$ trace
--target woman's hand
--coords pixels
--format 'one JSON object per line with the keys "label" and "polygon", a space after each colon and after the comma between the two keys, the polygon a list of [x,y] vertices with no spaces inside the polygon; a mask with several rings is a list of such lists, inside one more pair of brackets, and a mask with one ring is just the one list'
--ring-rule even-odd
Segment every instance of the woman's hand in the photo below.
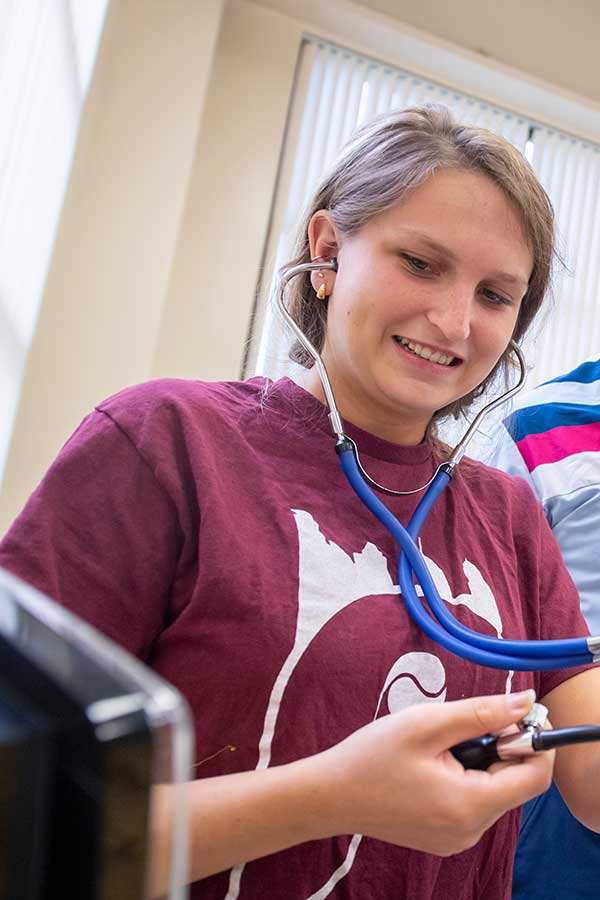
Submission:
{"label": "woman's hand", "polygon": [[[191,881],[303,842],[345,834],[359,833],[406,847],[444,856],[469,848],[507,810],[518,806],[549,787],[554,754],[541,753],[517,763],[498,763],[486,771],[465,770],[447,749],[456,743],[489,732],[498,732],[517,722],[532,707],[533,691],[446,703],[419,705],[374,721],[327,751],[282,766],[202,779],[189,784],[191,811],[190,852]],[[168,880],[170,864],[170,836],[175,812],[172,786],[155,787],[151,826],[152,844],[150,882],[151,897],[163,895]]]}
{"label": "woman's hand", "polygon": [[441,704],[422,704],[380,719],[364,727],[339,744],[320,755],[323,779],[329,793],[328,807],[333,818],[328,829],[331,833],[357,833],[445,857],[473,846],[487,829],[506,811],[520,805],[548,788],[552,778],[553,753],[542,753],[525,758],[517,763],[498,763],[486,771],[465,770],[447,749],[455,743],[490,732],[497,733],[519,720],[532,707],[533,691],[520,694],[491,696]]}

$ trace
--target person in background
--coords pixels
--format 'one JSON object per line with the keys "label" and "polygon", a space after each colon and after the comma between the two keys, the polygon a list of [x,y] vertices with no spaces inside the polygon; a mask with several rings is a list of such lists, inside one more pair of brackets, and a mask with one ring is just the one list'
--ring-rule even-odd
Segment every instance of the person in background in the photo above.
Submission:
{"label": "person in background", "polygon": [[[600,634],[600,356],[584,362],[571,371],[541,385],[514,401],[514,410],[500,425],[489,463],[511,474],[525,478],[538,498],[559,545],[563,558],[579,592],[581,608],[592,635]],[[545,900],[557,896],[589,900],[597,899],[600,868],[600,836],[586,828],[570,813],[554,783],[549,790],[525,805],[517,848],[513,881],[513,900]]]}
{"label": "person in background", "polygon": [[[398,592],[396,542],[357,499],[339,466],[320,380],[301,347],[290,352],[304,369],[298,380],[253,378],[241,382],[211,383],[167,379],[129,388],[99,404],[72,436],[0,545],[0,563],[97,626],[173,683],[189,701],[196,727],[197,778],[190,783],[192,900],[391,900],[508,900],[521,804],[549,787],[554,756],[542,753],[483,772],[464,769],[447,748],[462,740],[517,722],[530,706],[533,688],[558,728],[600,717],[600,670],[589,664],[566,670],[512,672],[473,664],[437,645],[413,622]],[[337,258],[337,268],[306,273],[289,284],[287,306],[323,356],[347,433],[360,448],[362,463],[375,480],[403,493],[385,499],[392,512],[406,523],[445,453],[435,432],[440,418],[467,408],[511,358],[511,340],[520,340],[543,304],[551,269],[554,230],[551,205],[526,160],[502,137],[455,122],[445,109],[410,109],[377,118],[356,134],[307,203],[292,265]],[[419,540],[438,589],[461,622],[490,636],[537,640],[588,634],[575,591],[541,510],[526,483],[465,457],[422,528]],[[554,776],[581,819],[600,832],[600,745],[588,744],[557,751]],[[159,833],[170,812],[168,791],[160,791],[152,820],[157,838],[152,890],[159,895],[166,881]]]}

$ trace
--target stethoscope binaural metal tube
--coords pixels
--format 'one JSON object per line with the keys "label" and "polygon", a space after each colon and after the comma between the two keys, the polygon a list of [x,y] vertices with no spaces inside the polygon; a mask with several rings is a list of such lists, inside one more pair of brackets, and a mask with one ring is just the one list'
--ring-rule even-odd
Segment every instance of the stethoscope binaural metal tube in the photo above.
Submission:
{"label": "stethoscope binaural metal tube", "polygon": [[276,295],[279,311],[298,339],[302,344],[313,360],[317,369],[329,409],[329,420],[335,436],[339,439],[345,438],[341,417],[337,408],[332,388],[326,369],[319,352],[304,334],[288,311],[285,302],[285,288],[288,282],[295,276],[312,271],[319,271],[324,269],[337,271],[337,260],[333,257],[331,261],[314,262],[299,264],[285,271],[280,277],[280,281]]}
{"label": "stethoscope binaural metal tube", "polygon": [[[419,626],[433,640],[460,657],[477,664],[495,668],[525,671],[538,671],[579,666],[588,662],[600,662],[600,637],[580,638],[547,641],[507,640],[484,635],[464,626],[448,611],[439,594],[416,542],[420,530],[431,508],[449,482],[470,440],[486,414],[517,393],[523,387],[526,371],[523,354],[513,341],[513,347],[520,366],[520,376],[517,384],[480,411],[447,462],[441,465],[432,480],[406,528],[392,514],[369,486],[368,481],[380,488],[365,472],[360,464],[355,443],[344,434],[343,425],[325,367],[318,351],[306,337],[286,308],[284,296],[286,283],[296,275],[316,270],[329,269],[337,270],[337,259],[329,262],[313,262],[300,264],[289,269],[282,277],[277,294],[279,310],[315,363],[329,408],[329,419],[337,439],[336,446],[342,468],[350,484],[362,501],[399,543],[401,551],[398,563],[400,589],[410,615]],[[433,616],[428,615],[416,593],[413,577],[414,571]]]}

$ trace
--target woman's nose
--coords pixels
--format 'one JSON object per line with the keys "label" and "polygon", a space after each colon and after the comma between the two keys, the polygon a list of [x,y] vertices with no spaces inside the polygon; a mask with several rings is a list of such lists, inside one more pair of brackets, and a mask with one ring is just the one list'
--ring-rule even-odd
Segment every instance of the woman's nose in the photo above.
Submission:
{"label": "woman's nose", "polygon": [[472,294],[464,290],[449,291],[428,311],[427,316],[429,320],[443,335],[447,342],[465,341],[470,335],[472,314]]}

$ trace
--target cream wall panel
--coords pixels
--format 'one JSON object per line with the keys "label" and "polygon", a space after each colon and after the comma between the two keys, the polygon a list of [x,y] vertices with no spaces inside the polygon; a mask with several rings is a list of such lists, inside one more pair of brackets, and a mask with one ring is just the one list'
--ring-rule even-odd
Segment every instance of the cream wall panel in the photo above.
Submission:
{"label": "cream wall panel", "polygon": [[361,0],[361,5],[386,14],[478,53],[483,56],[520,69],[581,96],[588,97],[600,105],[600,65],[598,61],[598,38],[600,34],[600,4],[595,0],[523,0],[454,0],[450,3],[428,2],[421,0]]}
{"label": "cream wall panel", "polygon": [[87,105],[34,341],[30,352],[0,500],[0,532],[9,524],[70,432],[96,401],[124,386],[150,377],[170,268],[191,167],[223,4],[222,0],[112,0]]}
{"label": "cream wall panel", "polygon": [[239,378],[269,217],[294,74],[302,33],[301,26],[292,19],[247,2],[230,2],[224,18],[183,220],[152,374],[217,380]]}
{"label": "cream wall panel", "polygon": [[[502,105],[547,124],[594,141],[600,139],[600,103],[569,90],[558,77],[556,81],[545,80],[532,73],[524,56],[519,65],[512,66],[491,55],[483,55],[467,43],[459,41],[454,43],[440,36],[440,31],[426,31],[402,21],[400,1],[396,16],[365,8],[376,5],[367,0],[361,3],[342,0],[254,0],[262,6],[288,15],[302,22],[310,33],[414,73],[467,93],[473,93],[490,103]],[[483,31],[489,22],[487,3],[471,0],[469,14]],[[546,22],[542,19],[533,26],[529,20],[528,39],[540,46],[546,46]],[[426,6],[437,12],[439,5],[430,1]]]}

